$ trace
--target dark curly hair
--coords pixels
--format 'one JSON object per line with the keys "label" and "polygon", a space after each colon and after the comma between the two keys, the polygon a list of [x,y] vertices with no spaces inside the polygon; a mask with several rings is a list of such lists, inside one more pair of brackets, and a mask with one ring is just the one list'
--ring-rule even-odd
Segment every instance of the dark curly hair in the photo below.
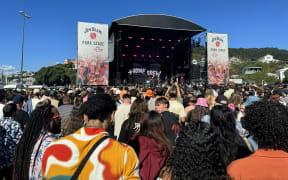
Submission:
{"label": "dark curly hair", "polygon": [[253,135],[253,139],[258,143],[259,148],[266,149],[282,150],[288,152],[288,140],[287,142],[288,136],[288,112],[287,108],[278,102],[267,100],[262,100],[254,103],[246,107],[245,111],[244,124],[243,123],[244,128],[248,130],[249,134]]}
{"label": "dark curly hair", "polygon": [[227,179],[226,170],[226,165],[223,159],[221,151],[223,151],[219,145],[221,141],[219,141],[218,135],[209,126],[209,124],[199,121],[191,121],[188,125],[184,127],[182,131],[180,131],[176,144],[174,151],[168,165],[171,171],[171,179],[176,180],[185,180],[183,179],[192,180],[225,179]]}
{"label": "dark curly hair", "polygon": [[116,110],[116,105],[114,100],[107,94],[95,94],[97,95],[92,95],[88,97],[88,99],[83,105],[83,113],[87,115],[88,116],[88,120],[94,119],[98,119],[102,122],[107,119],[107,117],[111,115],[112,112]]}

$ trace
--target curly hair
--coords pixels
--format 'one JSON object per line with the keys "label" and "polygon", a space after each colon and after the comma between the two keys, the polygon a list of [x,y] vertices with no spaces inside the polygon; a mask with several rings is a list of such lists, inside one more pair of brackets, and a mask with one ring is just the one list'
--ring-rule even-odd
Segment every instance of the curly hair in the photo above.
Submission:
{"label": "curly hair", "polygon": [[112,112],[116,110],[116,105],[114,100],[107,94],[95,94],[97,95],[92,95],[88,97],[88,100],[84,103],[83,104],[83,114],[85,114],[88,116],[88,120],[95,119],[97,119],[103,122],[110,116]]}
{"label": "curly hair", "polygon": [[246,107],[245,111],[244,124],[243,123],[244,128],[248,130],[249,134],[253,135],[253,139],[258,143],[259,148],[281,150],[288,152],[288,140],[287,142],[288,134],[288,111],[286,107],[278,102],[267,100],[261,100],[263,101],[258,101]]}
{"label": "curly hair", "polygon": [[169,161],[168,166],[170,168],[171,172],[172,179],[177,180],[181,180],[185,179],[189,180],[218,179],[226,179],[226,165],[223,160],[222,154],[221,152],[222,150],[219,145],[221,141],[219,139],[215,132],[209,127],[209,124],[199,121],[192,121],[180,131],[172,157]]}

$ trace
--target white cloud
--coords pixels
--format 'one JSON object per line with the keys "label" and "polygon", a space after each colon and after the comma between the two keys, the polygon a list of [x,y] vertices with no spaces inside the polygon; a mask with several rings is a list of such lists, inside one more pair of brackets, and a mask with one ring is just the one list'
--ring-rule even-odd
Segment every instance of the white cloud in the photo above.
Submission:
{"label": "white cloud", "polygon": [[9,65],[0,65],[0,70],[3,71],[10,72],[18,70],[13,66]]}

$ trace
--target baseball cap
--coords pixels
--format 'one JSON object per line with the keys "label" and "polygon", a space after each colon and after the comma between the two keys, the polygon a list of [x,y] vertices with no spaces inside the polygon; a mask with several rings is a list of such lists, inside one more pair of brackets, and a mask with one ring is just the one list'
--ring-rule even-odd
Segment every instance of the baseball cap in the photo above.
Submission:
{"label": "baseball cap", "polygon": [[146,92],[146,96],[151,97],[153,96],[153,91],[150,89],[149,88]]}
{"label": "baseball cap", "polygon": [[224,104],[228,104],[228,98],[226,96],[222,95],[218,95],[216,99],[215,100],[216,103],[224,105]]}
{"label": "baseball cap", "polygon": [[13,102],[16,104],[19,104],[23,102],[24,100],[23,96],[19,95],[15,95],[13,98]]}

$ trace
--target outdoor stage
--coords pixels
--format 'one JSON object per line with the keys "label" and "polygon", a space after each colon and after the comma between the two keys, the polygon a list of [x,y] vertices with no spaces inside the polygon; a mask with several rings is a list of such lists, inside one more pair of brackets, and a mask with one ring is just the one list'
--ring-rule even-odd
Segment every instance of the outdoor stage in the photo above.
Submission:
{"label": "outdoor stage", "polygon": [[109,85],[117,85],[125,83],[130,84],[143,84],[148,81],[152,81],[155,83],[177,77],[182,77],[186,80],[191,80],[193,72],[192,63],[192,50],[191,41],[193,36],[207,30],[196,24],[184,19],[172,16],[162,15],[137,15],[127,17],[113,21],[109,31],[109,50],[114,48],[114,51],[108,53],[110,57],[114,57],[112,62],[109,63]]}

